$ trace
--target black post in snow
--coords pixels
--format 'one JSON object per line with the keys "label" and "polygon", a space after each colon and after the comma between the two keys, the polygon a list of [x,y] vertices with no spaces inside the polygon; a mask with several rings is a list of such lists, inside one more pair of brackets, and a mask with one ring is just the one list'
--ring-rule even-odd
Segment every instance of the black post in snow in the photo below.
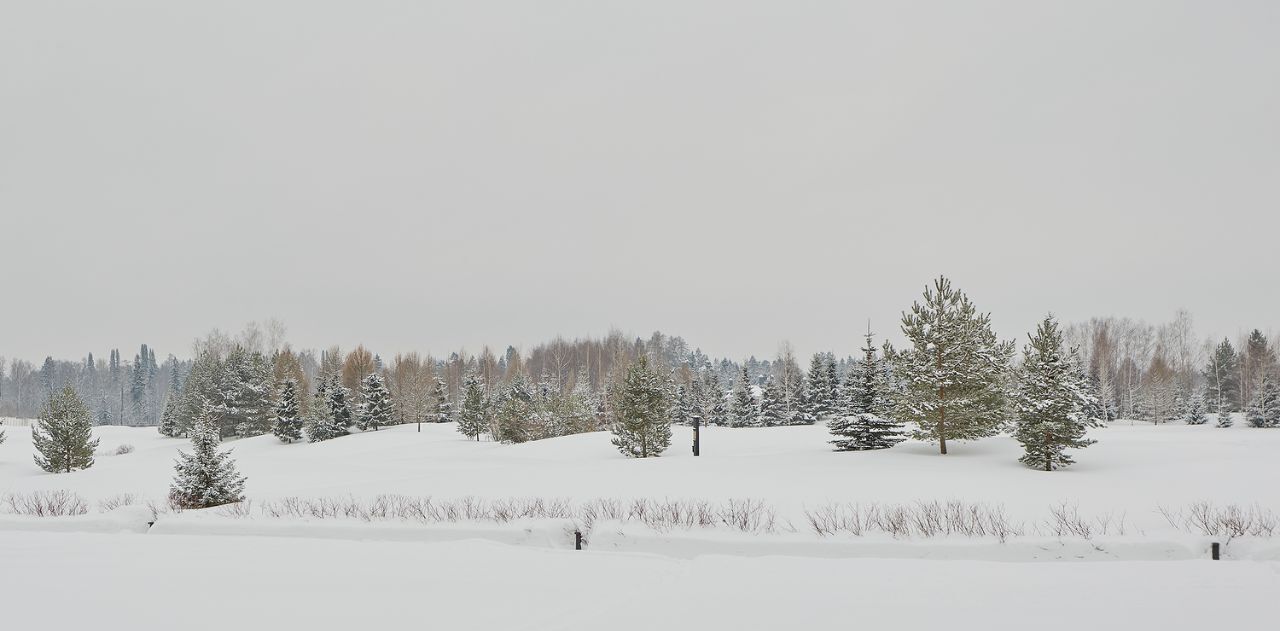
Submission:
{"label": "black post in snow", "polygon": [[1217,542],[1212,542],[1211,545],[1211,559],[1217,561],[1215,560],[1220,560],[1220,544]]}
{"label": "black post in snow", "polygon": [[575,539],[575,550],[582,550],[582,535],[581,531],[574,531]]}
{"label": "black post in snow", "polygon": [[695,457],[700,456],[700,417],[695,415],[693,418],[693,422],[694,440],[692,448],[692,452]]}

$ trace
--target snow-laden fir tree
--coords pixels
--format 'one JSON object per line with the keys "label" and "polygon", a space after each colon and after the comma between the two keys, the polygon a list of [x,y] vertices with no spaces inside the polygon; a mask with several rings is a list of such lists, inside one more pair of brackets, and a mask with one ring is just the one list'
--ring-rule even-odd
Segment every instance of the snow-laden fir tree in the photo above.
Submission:
{"label": "snow-laden fir tree", "polygon": [[180,436],[180,430],[177,417],[180,395],[174,395],[169,397],[165,405],[157,430],[162,435],[168,437],[176,437]]}
{"label": "snow-laden fir tree", "polygon": [[463,389],[463,399],[457,420],[457,430],[467,437],[478,441],[480,436],[489,429],[489,420],[488,405],[483,387],[475,373],[469,373],[464,380]]}
{"label": "snow-laden fir tree", "polygon": [[732,427],[750,427],[757,423],[759,413],[757,408],[752,390],[752,385],[745,362],[740,374],[734,384],[729,405],[728,416],[728,425]]}
{"label": "snow-laden fir tree", "polygon": [[316,392],[304,425],[304,431],[309,442],[320,442],[348,435],[348,430],[346,426],[338,423],[334,416],[330,398],[326,387]]}
{"label": "snow-laden fir tree", "polygon": [[888,417],[883,362],[876,354],[876,349],[872,341],[872,334],[868,331],[862,359],[850,369],[843,391],[840,414],[827,423],[831,434],[838,437],[831,441],[836,451],[869,450],[889,448],[906,439],[900,424]]}
{"label": "snow-laden fir tree", "polygon": [[832,397],[833,389],[829,381],[830,375],[828,371],[828,355],[824,353],[815,353],[811,360],[805,400],[806,405],[805,411],[815,419],[825,419],[835,413],[837,403]]}
{"label": "snow-laden fir tree", "polygon": [[333,422],[339,427],[348,428],[354,424],[354,416],[350,402],[351,393],[350,389],[344,386],[339,375],[334,375],[324,389],[326,400],[331,412]]}
{"label": "snow-laden fir tree", "polygon": [[771,375],[766,378],[766,382],[762,390],[757,420],[755,421],[754,426],[769,427],[788,424],[787,412],[784,407],[784,395],[781,384]]}
{"label": "snow-laden fir tree", "polygon": [[220,420],[221,425],[220,432],[222,436],[236,435],[242,437],[258,436],[270,431],[273,411],[271,367],[262,352],[251,352],[238,346],[228,354],[222,365],[221,395],[215,414]]}
{"label": "snow-laden fir tree", "polygon": [[1024,360],[1018,374],[1018,385],[1014,402],[1016,418],[1014,437],[1023,446],[1024,454],[1019,460],[1029,467],[1051,471],[1075,462],[1064,450],[1084,448],[1097,441],[1085,438],[1088,428],[1100,425],[1099,419],[1087,416],[1094,397],[1075,369],[1074,349],[1066,350],[1057,323],[1050,315],[1040,324],[1024,350]]}
{"label": "snow-laden fir tree", "polygon": [[1214,349],[1203,372],[1208,393],[1208,404],[1213,411],[1221,412],[1222,410],[1235,411],[1240,409],[1239,398],[1239,377],[1240,371],[1239,358],[1231,342],[1225,338]]}
{"label": "snow-laden fir tree", "polygon": [[435,410],[434,415],[435,422],[440,423],[452,422],[454,420],[452,406],[449,399],[449,390],[447,385],[444,380],[437,378],[434,389],[434,396],[435,400],[434,405]]}
{"label": "snow-laden fir tree", "polygon": [[301,416],[297,390],[297,384],[293,379],[288,379],[283,382],[278,402],[276,406],[271,432],[284,443],[291,443],[302,439],[303,420]]}
{"label": "snow-laden fir tree", "polygon": [[1260,386],[1255,391],[1253,399],[1246,413],[1246,419],[1250,426],[1258,428],[1269,428],[1280,427],[1280,390],[1268,375],[1262,379]]}
{"label": "snow-laden fir tree", "polygon": [[574,433],[591,432],[597,430],[596,415],[597,402],[595,394],[592,390],[589,374],[584,366],[578,373],[575,380],[574,386],[569,395],[570,400],[567,413],[571,416],[571,428]]}
{"label": "snow-laden fir tree", "polygon": [[916,424],[915,439],[938,442],[941,454],[947,454],[947,441],[976,439],[996,435],[1007,421],[1007,392],[1010,361],[1014,351],[1013,342],[999,341],[991,327],[989,315],[979,313],[965,294],[953,288],[944,276],[924,291],[923,301],[913,304],[911,313],[903,315],[902,330],[912,346],[898,353],[894,368],[902,388],[894,416],[899,420]]}
{"label": "snow-laden fir tree", "polygon": [[180,452],[175,468],[175,477],[169,492],[170,505],[179,509],[192,509],[207,508],[241,501],[246,479],[239,475],[229,452],[218,451],[220,440],[218,426],[212,406],[208,406],[198,416],[190,433],[192,448],[191,453]]}
{"label": "snow-laden fir tree", "polygon": [[393,424],[394,412],[391,395],[382,376],[377,373],[372,373],[363,378],[359,395],[361,399],[357,419],[357,427],[362,430],[372,429],[376,431],[381,427]]}
{"label": "snow-laden fir tree", "polygon": [[657,457],[671,444],[671,431],[670,404],[666,389],[660,377],[649,368],[647,357],[642,354],[629,368],[624,379],[612,420],[613,443],[624,456],[636,458]]}
{"label": "snow-laden fir tree", "polygon": [[1191,398],[1187,407],[1185,421],[1186,425],[1201,425],[1209,422],[1204,399],[1200,394],[1194,394]]}
{"label": "snow-laden fir tree", "polygon": [[493,438],[499,442],[510,443],[522,443],[533,439],[532,423],[535,419],[537,411],[534,399],[534,394],[527,378],[521,373],[516,375],[506,387],[501,390],[494,404]]}
{"label": "snow-laden fir tree", "polygon": [[1221,428],[1229,428],[1233,426],[1234,421],[1232,415],[1225,406],[1217,413],[1216,427]]}
{"label": "snow-laden fir tree", "polygon": [[719,375],[708,363],[702,375],[703,383],[702,416],[704,425],[728,425],[726,405],[726,394]]}
{"label": "snow-laden fir tree", "polygon": [[38,453],[34,458],[37,465],[47,472],[68,472],[91,467],[94,463],[94,451],[99,443],[99,439],[92,438],[92,416],[71,386],[67,385],[60,391],[52,393],[38,417],[38,424],[32,428],[32,441]]}

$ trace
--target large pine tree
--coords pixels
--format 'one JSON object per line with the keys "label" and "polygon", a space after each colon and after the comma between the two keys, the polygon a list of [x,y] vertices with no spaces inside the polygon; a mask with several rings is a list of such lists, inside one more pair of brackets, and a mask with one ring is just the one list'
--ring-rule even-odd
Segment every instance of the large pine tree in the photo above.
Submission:
{"label": "large pine tree", "polygon": [[463,398],[462,405],[457,418],[457,427],[458,431],[468,437],[478,441],[480,436],[489,429],[489,417],[488,404],[483,387],[476,375],[473,373],[466,376],[463,386]]}
{"label": "large pine tree", "polygon": [[272,427],[272,433],[283,442],[290,443],[301,440],[303,420],[301,416],[296,381],[289,379],[282,384],[280,397],[276,407]]}
{"label": "large pine tree", "polygon": [[1093,405],[1093,398],[1086,384],[1082,383],[1073,361],[1074,351],[1065,349],[1057,322],[1046,316],[1024,350],[1024,360],[1019,372],[1018,386],[1015,398],[1016,418],[1014,438],[1021,443],[1025,453],[1019,460],[1030,467],[1051,471],[1074,462],[1064,450],[1083,448],[1097,441],[1085,438],[1088,427],[1099,425],[1099,419],[1088,417],[1088,411]]}
{"label": "large pine tree", "polygon": [[911,313],[903,315],[902,329],[912,346],[897,354],[895,372],[903,387],[895,414],[898,419],[916,423],[915,439],[938,442],[941,454],[947,454],[947,441],[976,439],[994,435],[1005,425],[1007,418],[1007,380],[1014,347],[1012,342],[998,340],[991,327],[989,315],[979,313],[965,294],[953,288],[947,278],[941,277],[924,291],[923,301],[913,304]]}
{"label": "large pine tree", "polygon": [[629,457],[642,458],[659,456],[670,444],[671,432],[670,404],[666,389],[659,376],[649,368],[647,357],[642,354],[629,368],[624,379],[612,420],[613,443],[621,453]]}
{"label": "large pine tree", "polygon": [[229,452],[219,452],[218,447],[220,441],[218,427],[212,407],[207,407],[198,416],[191,431],[192,453],[180,452],[175,468],[175,478],[170,488],[169,497],[171,506],[181,509],[195,509],[212,507],[241,501],[246,479],[239,475]]}
{"label": "large pine tree", "polygon": [[92,437],[92,416],[72,387],[68,384],[60,391],[52,393],[38,417],[38,424],[32,428],[32,439],[38,454],[34,457],[36,464],[46,471],[56,473],[90,468],[94,463],[94,451],[100,440]]}

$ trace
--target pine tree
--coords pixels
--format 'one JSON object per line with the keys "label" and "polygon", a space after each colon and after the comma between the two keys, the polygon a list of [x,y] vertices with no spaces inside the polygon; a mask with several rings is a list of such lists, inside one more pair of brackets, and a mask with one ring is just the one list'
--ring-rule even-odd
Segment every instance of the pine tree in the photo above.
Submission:
{"label": "pine tree", "polygon": [[319,442],[345,436],[349,433],[346,426],[338,422],[335,418],[327,387],[321,389],[316,392],[304,429],[309,442]]}
{"label": "pine tree", "polygon": [[337,426],[345,429],[351,427],[354,421],[354,415],[349,402],[351,391],[343,385],[341,378],[335,374],[330,381],[325,389],[326,399],[334,422]]}
{"label": "pine tree", "polygon": [[271,430],[273,409],[271,367],[265,356],[259,352],[251,352],[238,347],[229,353],[222,367],[220,385],[220,400],[214,412],[222,424],[220,431],[221,436],[231,436],[250,437],[265,434]]}
{"label": "pine tree", "polygon": [[191,431],[192,453],[180,452],[175,468],[175,477],[169,493],[170,505],[179,509],[192,509],[207,508],[241,501],[246,479],[238,474],[229,452],[219,452],[220,434],[212,406],[207,406],[198,416]]}
{"label": "pine tree", "polygon": [[170,396],[165,405],[160,422],[157,429],[160,434],[167,437],[177,437],[181,435],[177,417],[177,413],[180,396]]}
{"label": "pine tree", "polygon": [[35,463],[47,472],[56,473],[90,468],[94,463],[94,451],[100,440],[92,438],[92,418],[87,408],[71,386],[67,384],[62,391],[51,394],[46,404],[39,414],[37,425],[32,428],[32,440],[39,454],[35,456]]}
{"label": "pine tree", "polygon": [[464,389],[462,406],[458,416],[457,425],[458,431],[468,437],[479,441],[479,436],[489,429],[488,407],[483,387],[475,374],[471,373],[467,375],[464,381]]}
{"label": "pine tree", "polygon": [[1246,414],[1246,419],[1250,426],[1258,428],[1269,428],[1280,427],[1280,392],[1271,378],[1267,376],[1262,379]]}
{"label": "pine tree", "polygon": [[290,378],[282,384],[280,397],[276,407],[271,432],[284,443],[291,443],[302,439],[302,432],[303,420],[300,414],[300,408],[297,393],[297,383]]}
{"label": "pine tree", "polygon": [[1201,395],[1197,394],[1192,396],[1186,410],[1185,421],[1186,425],[1201,425],[1208,422],[1208,416],[1206,412],[1204,399]]}
{"label": "pine tree", "polygon": [[570,397],[568,412],[571,418],[570,424],[573,433],[591,432],[596,430],[597,425],[595,411],[597,407],[596,395],[592,390],[589,375],[584,367],[578,372]]}
{"label": "pine tree", "polygon": [[382,376],[375,372],[364,377],[361,383],[360,394],[361,401],[358,407],[357,424],[358,428],[362,430],[372,429],[376,431],[380,427],[389,425],[393,423],[394,412],[391,395]]}
{"label": "pine tree", "polygon": [[942,454],[947,454],[947,441],[976,439],[996,434],[1005,425],[1007,400],[1006,391],[1010,360],[1014,350],[1012,342],[999,341],[992,330],[989,315],[979,313],[964,293],[952,288],[949,280],[939,277],[932,288],[926,288],[923,303],[914,303],[911,314],[904,314],[901,328],[913,347],[899,353],[895,367],[903,387],[895,414],[900,420],[916,423],[915,439],[938,442]]}
{"label": "pine tree", "polygon": [[624,456],[635,458],[657,457],[670,445],[671,435],[670,401],[662,381],[649,367],[647,356],[641,355],[629,368],[624,379],[612,421],[613,443]]}
{"label": "pine tree", "polygon": [[702,415],[705,424],[721,426],[728,424],[724,389],[718,373],[708,365],[703,374],[703,397]]}
{"label": "pine tree", "polygon": [[752,391],[751,382],[746,365],[744,364],[740,374],[734,385],[729,406],[728,424],[732,427],[748,427],[756,424],[758,417],[758,411]]}
{"label": "pine tree", "polygon": [[1041,323],[1025,349],[1015,401],[1016,417],[1014,437],[1023,447],[1025,453],[1019,460],[1030,467],[1051,471],[1074,462],[1063,450],[1084,448],[1097,441],[1085,438],[1088,428],[1099,423],[1098,419],[1086,416],[1092,397],[1074,367],[1074,350],[1065,350],[1057,322],[1050,316]]}
{"label": "pine tree", "polygon": [[1219,428],[1228,428],[1232,427],[1234,422],[1231,413],[1224,407],[1218,411],[1216,426]]}
{"label": "pine tree", "polygon": [[449,392],[448,387],[443,379],[437,379],[434,390],[435,398],[435,420],[439,423],[445,423],[453,421],[452,405],[449,400]]}

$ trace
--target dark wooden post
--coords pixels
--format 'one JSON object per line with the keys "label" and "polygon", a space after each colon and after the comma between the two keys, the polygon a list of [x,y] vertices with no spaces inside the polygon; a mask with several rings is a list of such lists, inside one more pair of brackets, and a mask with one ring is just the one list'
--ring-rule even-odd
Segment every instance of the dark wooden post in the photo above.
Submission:
{"label": "dark wooden post", "polygon": [[1211,545],[1211,559],[1217,561],[1215,560],[1220,560],[1220,544],[1217,542],[1212,542]]}
{"label": "dark wooden post", "polygon": [[574,531],[575,539],[575,550],[582,550],[582,535],[581,531]]}
{"label": "dark wooden post", "polygon": [[694,440],[692,448],[693,455],[696,457],[700,456],[700,417],[695,415],[693,418],[693,422]]}

